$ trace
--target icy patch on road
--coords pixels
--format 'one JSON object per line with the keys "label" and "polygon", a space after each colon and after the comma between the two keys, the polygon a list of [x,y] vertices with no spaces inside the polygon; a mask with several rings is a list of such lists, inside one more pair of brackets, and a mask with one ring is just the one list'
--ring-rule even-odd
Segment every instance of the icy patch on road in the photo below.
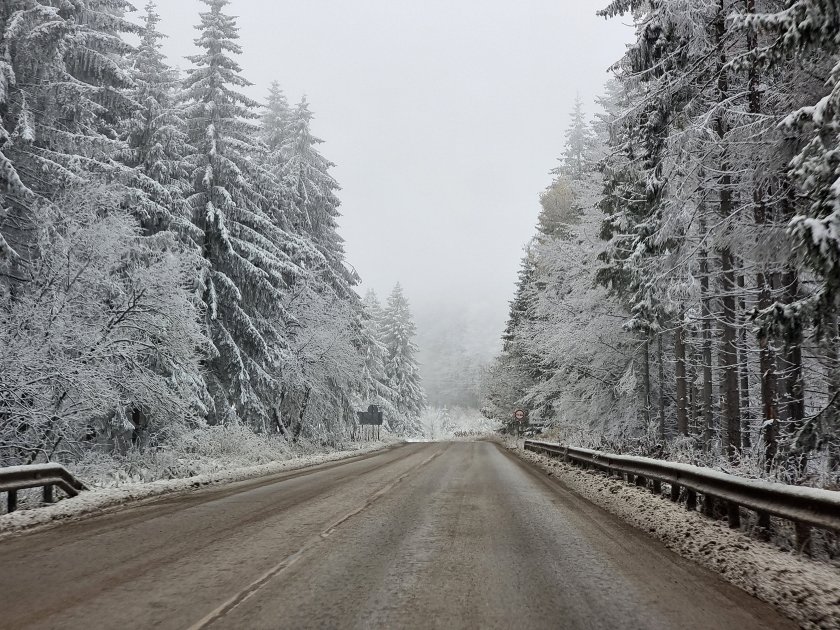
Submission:
{"label": "icy patch on road", "polygon": [[673,503],[663,496],[657,497],[649,491],[599,473],[585,471],[551,458],[513,447],[520,457],[535,464],[569,488],[590,501],[663,542],[671,550],[719,574],[729,582],[775,607],[805,628],[827,630],[840,628],[840,568],[783,551],[770,544],[756,540],[737,530],[730,530],[725,522],[712,520],[697,512],[688,512],[682,504]]}
{"label": "icy patch on road", "polygon": [[147,483],[134,483],[113,487],[96,488],[82,493],[78,497],[64,499],[55,504],[32,509],[24,509],[0,516],[0,540],[23,530],[63,520],[76,518],[126,503],[177,492],[193,490],[203,487],[253,479],[367,454],[392,446],[395,442],[378,441],[359,444],[359,448],[316,454],[308,454],[266,464],[225,470],[178,479],[159,480]]}

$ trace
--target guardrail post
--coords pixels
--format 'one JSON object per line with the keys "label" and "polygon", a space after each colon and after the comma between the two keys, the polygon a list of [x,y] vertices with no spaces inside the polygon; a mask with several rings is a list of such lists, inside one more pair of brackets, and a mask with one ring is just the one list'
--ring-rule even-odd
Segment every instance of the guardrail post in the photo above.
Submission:
{"label": "guardrail post", "polygon": [[763,512],[757,512],[757,534],[760,539],[765,541],[770,539],[770,532],[771,522],[769,513]]}
{"label": "guardrail post", "polygon": [[9,490],[8,493],[7,512],[11,513],[17,510],[17,490]]}
{"label": "guardrail post", "polygon": [[54,498],[53,485],[49,484],[44,486],[43,491],[43,502],[46,503],[50,503],[50,504],[54,502]]}
{"label": "guardrail post", "polygon": [[[678,503],[684,498],[687,511],[700,511],[716,520],[727,519],[730,529],[739,528],[742,522],[741,508],[757,513],[754,535],[768,539],[772,516],[793,523],[795,527],[797,548],[804,554],[811,554],[813,545],[811,528],[840,532],[840,495],[836,492],[810,488],[792,490],[781,484],[768,487],[734,475],[725,475],[699,467],[682,465],[637,457],[606,454],[588,449],[576,449],[570,446],[530,443],[529,449],[558,456],[584,469],[602,470],[639,487],[645,487],[662,496],[663,484],[667,484],[671,501]],[[10,496],[10,505],[14,506],[14,498]],[[50,479],[44,478],[42,483],[47,483]]]}
{"label": "guardrail post", "polygon": [[796,544],[801,553],[808,555],[811,555],[811,527],[806,524],[795,522]]}
{"label": "guardrail post", "polygon": [[686,509],[690,511],[696,511],[697,505],[697,495],[695,491],[687,488],[686,497]]}
{"label": "guardrail post", "polygon": [[731,501],[727,502],[727,519],[729,528],[736,529],[740,527],[740,512],[739,505]]}

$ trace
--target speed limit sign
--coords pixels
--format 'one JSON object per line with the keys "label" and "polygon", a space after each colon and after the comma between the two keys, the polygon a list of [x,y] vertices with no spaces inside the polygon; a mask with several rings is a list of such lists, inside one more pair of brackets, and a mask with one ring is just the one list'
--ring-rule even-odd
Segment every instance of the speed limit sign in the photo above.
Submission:
{"label": "speed limit sign", "polygon": [[525,418],[526,415],[524,410],[519,409],[514,412],[514,418],[515,418],[517,422],[522,422],[526,419]]}

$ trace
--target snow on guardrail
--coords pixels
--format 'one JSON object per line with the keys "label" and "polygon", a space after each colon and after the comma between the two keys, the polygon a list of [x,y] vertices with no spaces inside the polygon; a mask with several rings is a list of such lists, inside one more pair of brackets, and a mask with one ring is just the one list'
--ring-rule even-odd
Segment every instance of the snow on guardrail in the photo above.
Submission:
{"label": "snow on guardrail", "polygon": [[610,474],[619,474],[639,486],[650,486],[653,492],[659,494],[663,482],[670,485],[670,496],[672,501],[684,500],[687,508],[693,510],[697,508],[697,494],[703,495],[703,513],[713,516],[720,503],[724,504],[729,525],[733,529],[740,526],[740,508],[746,508],[757,512],[759,527],[768,528],[770,514],[795,523],[798,545],[807,550],[812,526],[840,532],[840,492],[775,483],[745,478],[701,467],[641,457],[621,455],[539,441],[525,440],[525,449],[570,461],[588,467],[598,468]]}
{"label": "snow on guardrail", "polygon": [[52,503],[54,499],[53,488],[57,486],[71,498],[88,488],[61,465],[56,463],[41,464],[0,468],[0,493],[4,492],[8,493],[8,513],[14,512],[17,508],[17,491],[30,488],[43,487],[43,498],[45,503]]}

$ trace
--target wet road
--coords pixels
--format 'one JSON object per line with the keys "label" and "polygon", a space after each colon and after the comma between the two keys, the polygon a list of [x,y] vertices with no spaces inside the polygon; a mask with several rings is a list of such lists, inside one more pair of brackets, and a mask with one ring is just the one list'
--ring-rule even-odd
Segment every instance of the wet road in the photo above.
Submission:
{"label": "wet road", "polygon": [[769,607],[674,554],[654,540],[575,495],[555,481],[491,443],[410,444],[378,453],[258,480],[169,497],[0,542],[0,628],[104,629],[451,628],[680,629],[737,628],[741,630],[797,627]]}

